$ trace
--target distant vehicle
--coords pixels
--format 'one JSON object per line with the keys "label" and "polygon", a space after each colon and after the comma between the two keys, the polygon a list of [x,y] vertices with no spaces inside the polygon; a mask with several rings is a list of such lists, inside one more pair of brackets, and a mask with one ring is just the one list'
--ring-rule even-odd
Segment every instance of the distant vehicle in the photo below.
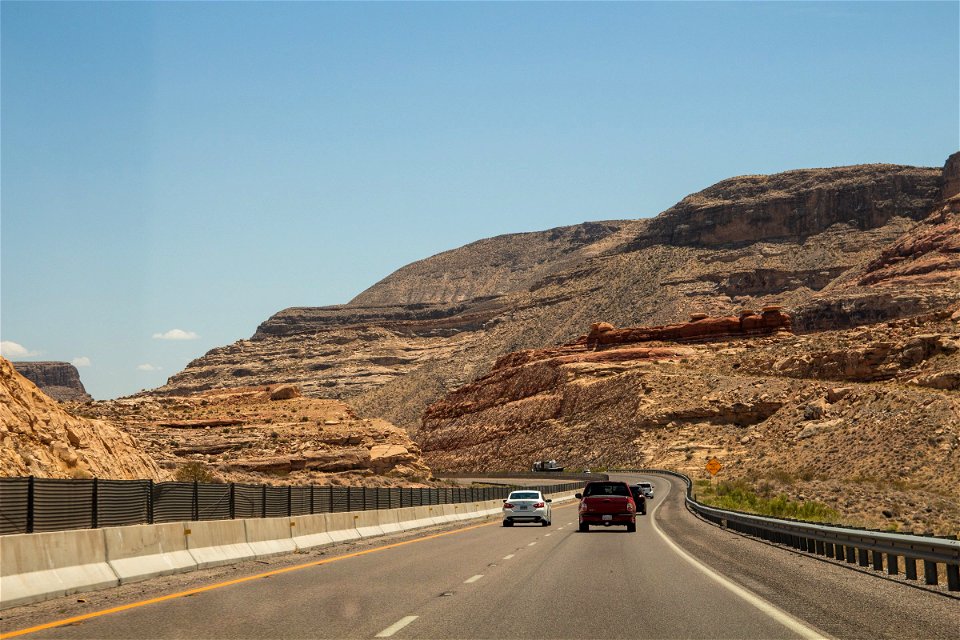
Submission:
{"label": "distant vehicle", "polygon": [[538,460],[533,463],[532,468],[532,472],[562,472],[565,468],[557,464],[556,460],[542,461]]}
{"label": "distant vehicle", "polygon": [[644,496],[649,499],[654,499],[654,488],[651,482],[639,482],[637,485],[643,493]]}
{"label": "distant vehicle", "polygon": [[636,506],[636,511],[637,515],[646,515],[646,497],[639,485],[630,486],[630,490]]}
{"label": "distant vehicle", "polygon": [[596,481],[587,483],[582,493],[577,493],[576,497],[580,499],[579,512],[579,532],[588,532],[591,525],[598,526],[625,525],[627,532],[635,532],[637,507],[629,486],[625,482],[607,481]]}
{"label": "distant vehicle", "polygon": [[540,491],[530,490],[519,490],[511,492],[503,504],[502,513],[503,519],[502,523],[504,527],[509,527],[518,522],[527,522],[538,523],[542,526],[551,526],[552,519],[551,499],[546,499]]}

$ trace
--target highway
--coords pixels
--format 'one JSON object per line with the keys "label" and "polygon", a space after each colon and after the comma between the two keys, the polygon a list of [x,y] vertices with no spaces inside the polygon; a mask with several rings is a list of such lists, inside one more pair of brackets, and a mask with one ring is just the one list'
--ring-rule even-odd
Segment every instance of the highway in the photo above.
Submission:
{"label": "highway", "polygon": [[179,593],[173,582],[139,588],[110,601],[110,606],[134,605],[124,610],[95,616],[65,626],[39,627],[106,607],[93,593],[83,607],[74,604],[78,596],[4,612],[3,635],[33,628],[24,638],[532,638],[957,638],[960,627],[960,598],[915,587],[743,537],[698,520],[684,509],[682,483],[660,476],[622,475],[612,479],[651,479],[658,494],[633,534],[618,526],[579,534],[575,502],[555,507],[553,527],[528,526],[500,527],[498,519],[373,541],[364,545],[342,545],[321,555],[290,556],[268,565],[250,563],[230,574],[231,585],[212,573],[189,586],[208,590],[139,605],[146,600]]}

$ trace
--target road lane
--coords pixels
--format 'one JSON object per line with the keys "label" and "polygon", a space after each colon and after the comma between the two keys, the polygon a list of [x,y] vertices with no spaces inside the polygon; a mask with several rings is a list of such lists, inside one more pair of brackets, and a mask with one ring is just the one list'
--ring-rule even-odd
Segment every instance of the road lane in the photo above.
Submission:
{"label": "road lane", "polygon": [[[554,526],[521,525],[502,529],[499,519],[392,545],[388,538],[378,550],[321,559],[318,564],[88,620],[80,624],[32,633],[27,638],[595,638],[793,638],[812,628],[840,637],[893,637],[954,638],[960,601],[885,583],[889,589],[876,588],[877,578],[838,568],[823,569],[822,562],[733,534],[698,520],[682,507],[682,486],[666,478],[645,476],[655,484],[657,495],[631,535],[620,526],[578,533],[575,505],[555,505]],[[698,562],[806,624],[793,629],[705,573]],[[4,619],[3,632],[12,630]],[[654,518],[663,535],[654,530]],[[640,476],[623,476],[635,482]]]}

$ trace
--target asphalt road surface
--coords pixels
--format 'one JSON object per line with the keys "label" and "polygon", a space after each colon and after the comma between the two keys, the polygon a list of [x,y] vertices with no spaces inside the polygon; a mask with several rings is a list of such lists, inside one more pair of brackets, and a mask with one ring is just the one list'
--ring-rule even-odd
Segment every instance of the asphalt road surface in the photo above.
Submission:
{"label": "asphalt road surface", "polygon": [[[384,538],[307,555],[291,555],[265,565],[251,563],[225,572],[199,572],[177,582],[173,576],[107,593],[71,597],[5,612],[0,627],[5,635],[31,629],[25,638],[532,638],[957,638],[960,634],[960,600],[953,595],[909,586],[895,579],[850,568],[722,530],[691,515],[683,507],[681,482],[663,477],[626,475],[614,479],[651,479],[657,494],[634,534],[619,526],[578,533],[575,502],[555,506],[553,527],[527,526],[501,527],[498,519],[403,537]],[[109,607],[121,608],[64,625],[41,628],[80,614],[96,613]]]}

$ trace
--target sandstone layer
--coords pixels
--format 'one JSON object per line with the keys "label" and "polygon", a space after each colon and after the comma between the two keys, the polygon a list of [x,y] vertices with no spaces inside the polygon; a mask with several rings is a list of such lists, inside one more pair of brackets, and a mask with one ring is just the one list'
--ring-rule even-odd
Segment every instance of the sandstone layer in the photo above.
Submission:
{"label": "sandstone layer", "polygon": [[0,359],[0,476],[30,476],[53,478],[89,478],[93,477],[119,479],[153,478],[157,480],[168,479],[168,474],[160,468],[135,437],[108,422],[77,417],[69,413],[57,402],[45,394],[33,383],[17,372],[8,360]]}
{"label": "sandstone layer", "polygon": [[704,463],[714,455],[723,462],[723,479],[746,478],[770,494],[782,492],[797,500],[818,500],[838,510],[848,524],[953,534],[960,525],[960,306],[938,312],[883,324],[802,335],[781,332],[770,336],[736,336],[696,342],[643,341],[643,347],[622,343],[597,352],[578,345],[520,352],[501,358],[491,372],[429,406],[417,436],[428,464],[437,471],[471,469],[495,471],[526,468],[532,460],[555,459],[568,468],[672,467],[696,477],[708,477]]}
{"label": "sandstone layer", "polygon": [[58,401],[85,402],[93,399],[86,391],[80,378],[79,372],[73,364],[65,362],[12,362],[13,366],[19,373],[32,382],[48,396]]}
{"label": "sandstone layer", "polygon": [[422,486],[431,479],[431,472],[423,463],[419,448],[405,431],[383,420],[358,418],[349,406],[339,401],[304,397],[297,386],[279,385],[271,387],[249,387],[203,392],[184,397],[135,398],[88,403],[74,407],[77,412],[122,424],[139,438],[148,452],[159,462],[160,466],[179,479],[277,484],[301,484],[371,486]]}

